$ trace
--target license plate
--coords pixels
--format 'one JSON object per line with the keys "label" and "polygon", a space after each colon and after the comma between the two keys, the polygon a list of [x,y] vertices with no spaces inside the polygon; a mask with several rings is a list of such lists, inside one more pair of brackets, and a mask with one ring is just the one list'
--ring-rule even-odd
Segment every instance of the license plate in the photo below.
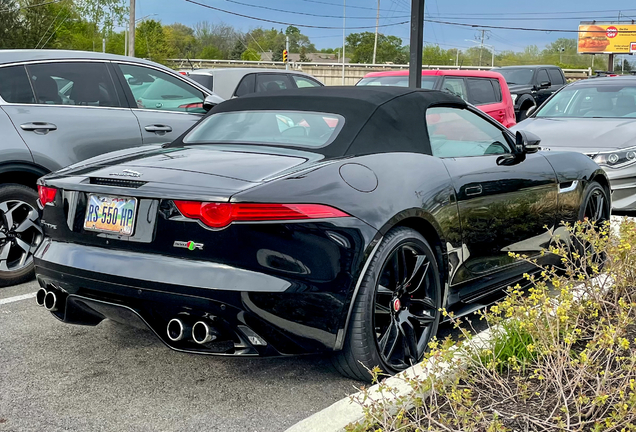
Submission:
{"label": "license plate", "polygon": [[84,225],[85,230],[114,233],[129,236],[133,234],[135,220],[137,201],[135,198],[127,198],[89,194],[86,215]]}

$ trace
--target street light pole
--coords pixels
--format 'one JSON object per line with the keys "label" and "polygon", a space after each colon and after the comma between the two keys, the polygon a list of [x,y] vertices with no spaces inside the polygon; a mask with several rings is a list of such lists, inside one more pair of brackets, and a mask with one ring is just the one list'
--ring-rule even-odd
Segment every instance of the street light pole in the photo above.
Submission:
{"label": "street light pole", "polygon": [[376,64],[376,55],[377,51],[378,35],[379,22],[380,10],[380,0],[378,0],[377,10],[376,21],[375,35],[374,46],[372,64]]}
{"label": "street light pole", "polygon": [[135,54],[135,0],[130,0],[129,23],[129,27],[128,50],[128,55],[134,58]]}
{"label": "street light pole", "polygon": [[346,25],[346,0],[343,0],[343,27],[342,48],[342,85],[345,85],[345,47],[346,41],[345,37]]}
{"label": "street light pole", "polygon": [[424,18],[424,10],[425,0],[411,0],[410,42],[409,75],[409,88],[420,88],[422,80],[422,66],[423,44]]}

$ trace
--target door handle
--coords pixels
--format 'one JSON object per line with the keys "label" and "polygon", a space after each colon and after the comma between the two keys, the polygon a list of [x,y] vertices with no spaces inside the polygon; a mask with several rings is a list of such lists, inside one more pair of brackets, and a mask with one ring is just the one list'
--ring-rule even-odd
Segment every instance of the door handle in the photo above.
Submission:
{"label": "door handle", "polygon": [[483,191],[481,184],[476,186],[466,187],[465,190],[465,195],[467,196],[471,196],[480,195]]}
{"label": "door handle", "polygon": [[172,127],[167,125],[157,124],[153,125],[144,126],[146,127],[144,129],[149,132],[153,132],[159,135],[163,135],[166,133],[172,132]]}
{"label": "door handle", "polygon": [[31,122],[29,123],[25,123],[20,125],[21,129],[28,131],[32,131],[38,134],[46,134],[50,131],[58,130],[55,124],[44,122]]}

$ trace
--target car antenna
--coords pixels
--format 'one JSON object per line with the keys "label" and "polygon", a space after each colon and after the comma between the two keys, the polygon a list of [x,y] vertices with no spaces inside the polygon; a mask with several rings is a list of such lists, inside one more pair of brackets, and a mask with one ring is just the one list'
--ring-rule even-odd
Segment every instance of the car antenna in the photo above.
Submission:
{"label": "car antenna", "polygon": [[188,56],[187,60],[190,65],[192,70],[194,71],[195,70],[194,66],[192,62],[189,58]]}

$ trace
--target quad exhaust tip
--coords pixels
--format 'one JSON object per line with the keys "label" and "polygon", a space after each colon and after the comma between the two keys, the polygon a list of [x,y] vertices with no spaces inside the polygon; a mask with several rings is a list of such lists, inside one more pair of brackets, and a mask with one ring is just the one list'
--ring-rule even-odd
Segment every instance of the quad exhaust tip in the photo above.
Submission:
{"label": "quad exhaust tip", "polygon": [[192,337],[195,342],[199,344],[205,344],[213,341],[217,339],[219,335],[219,332],[207,323],[202,321],[197,321],[192,328]]}
{"label": "quad exhaust tip", "polygon": [[167,327],[167,336],[171,341],[176,342],[186,339],[186,340],[190,338],[192,331],[192,327],[180,319],[174,318],[169,321]]}
{"label": "quad exhaust tip", "polygon": [[57,298],[56,294],[52,291],[48,291],[45,296],[44,299],[44,307],[49,311],[53,312],[58,310],[57,305]]}
{"label": "quad exhaust tip", "polygon": [[37,305],[41,307],[43,307],[45,303],[45,298],[47,294],[47,292],[44,288],[40,288],[36,293],[36,297],[35,297]]}

